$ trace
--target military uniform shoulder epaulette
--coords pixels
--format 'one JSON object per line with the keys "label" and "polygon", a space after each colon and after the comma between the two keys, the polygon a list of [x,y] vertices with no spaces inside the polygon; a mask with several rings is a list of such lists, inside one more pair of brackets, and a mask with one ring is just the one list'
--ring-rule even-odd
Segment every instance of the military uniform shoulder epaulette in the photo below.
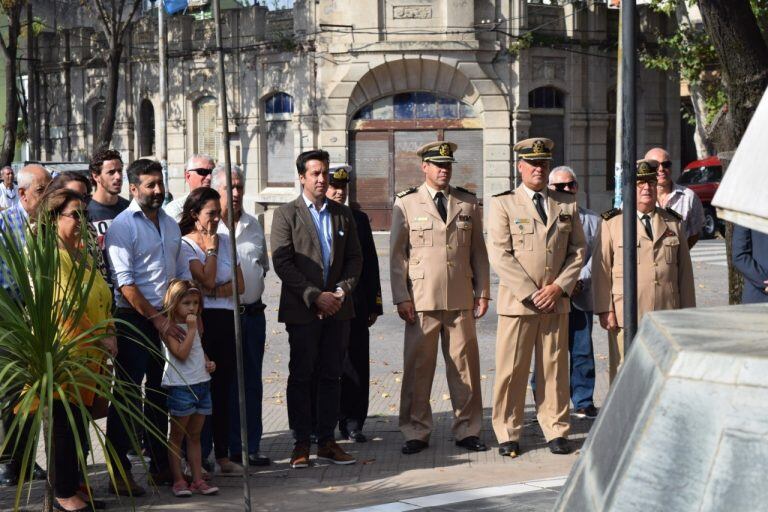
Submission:
{"label": "military uniform shoulder epaulette", "polygon": [[681,214],[674,210],[670,207],[666,207],[664,210],[671,215],[676,219],[679,221],[683,221],[683,217]]}
{"label": "military uniform shoulder epaulette", "polygon": [[601,214],[601,217],[606,221],[620,214],[623,211],[619,208],[613,208],[611,209],[606,211]]}
{"label": "military uniform shoulder epaulette", "polygon": [[452,188],[454,188],[459,191],[464,192],[471,195],[476,196],[476,193],[459,186],[456,186]]}
{"label": "military uniform shoulder epaulette", "polygon": [[416,187],[412,187],[410,188],[397,193],[396,195],[399,199],[406,196],[417,191],[419,189]]}
{"label": "military uniform shoulder epaulette", "polygon": [[514,191],[510,189],[511,190],[507,190],[500,193],[494,194],[493,197],[498,197],[511,194],[514,194]]}

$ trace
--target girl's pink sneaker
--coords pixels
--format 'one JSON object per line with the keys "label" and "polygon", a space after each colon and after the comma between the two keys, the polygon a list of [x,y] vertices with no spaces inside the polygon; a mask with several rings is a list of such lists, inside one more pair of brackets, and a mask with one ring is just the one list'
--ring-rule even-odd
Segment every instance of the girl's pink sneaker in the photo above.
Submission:
{"label": "girl's pink sneaker", "polygon": [[189,485],[189,490],[203,495],[213,495],[218,494],[219,488],[215,486],[212,486],[203,480],[199,480]]}

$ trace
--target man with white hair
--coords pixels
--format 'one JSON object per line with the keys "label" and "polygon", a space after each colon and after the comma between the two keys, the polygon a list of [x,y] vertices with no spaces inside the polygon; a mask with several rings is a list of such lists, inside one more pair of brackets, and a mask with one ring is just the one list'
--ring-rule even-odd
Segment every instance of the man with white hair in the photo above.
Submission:
{"label": "man with white hair", "polygon": [[0,171],[0,210],[7,209],[18,203],[19,199],[18,190],[14,183],[14,172],[11,166],[5,166]]}
{"label": "man with white hair", "polygon": [[185,166],[184,173],[184,179],[189,188],[188,193],[170,202],[163,207],[164,212],[172,217],[176,222],[180,222],[183,207],[189,193],[199,187],[211,187],[211,176],[215,166],[215,161],[211,156],[204,154],[193,154],[188,160]]}
{"label": "man with white hair", "polygon": [[691,189],[674,183],[671,177],[672,162],[669,153],[661,147],[649,149],[644,158],[654,160],[659,163],[657,171],[657,205],[663,208],[670,208],[682,216],[682,223],[686,236],[689,249],[693,247],[698,240],[704,223],[704,209],[701,201]]}
{"label": "man with white hair", "polygon": [[[595,367],[592,337],[593,315],[593,306],[591,280],[592,253],[599,228],[600,218],[594,211],[578,206],[578,212],[584,231],[586,242],[586,252],[577,283],[570,297],[571,305],[568,321],[568,331],[570,362],[570,396],[573,403],[573,415],[579,418],[594,418],[598,415],[593,400],[595,380]],[[549,176],[548,186],[550,190],[576,195],[578,191],[578,181],[573,169],[567,166],[560,166],[553,169]],[[535,383],[532,378],[532,386],[535,390]]]}
{"label": "man with white hair", "polygon": [[244,288],[241,292],[240,316],[242,331],[248,447],[248,462],[242,460],[242,452],[237,385],[232,385],[232,401],[230,408],[229,456],[232,461],[253,466],[268,466],[271,459],[260,454],[260,443],[263,431],[261,402],[263,393],[262,378],[262,366],[265,347],[266,332],[265,305],[261,300],[264,289],[264,279],[269,268],[269,263],[264,231],[257,219],[243,210],[243,198],[245,178],[241,169],[232,165],[232,205],[228,203],[225,166],[216,166],[209,185],[221,194],[221,221],[218,227],[219,233],[229,234],[228,221],[231,214],[234,218],[238,262],[243,274]]}
{"label": "man with white hair", "polygon": [[[16,189],[20,198],[14,205],[0,213],[0,232],[8,232],[19,248],[23,247],[25,243],[29,224],[34,221],[37,208],[46,189],[51,180],[50,174],[41,165],[31,164],[22,168],[18,175],[18,184]],[[6,445],[4,452],[0,454],[0,486],[12,486],[17,484],[21,460],[21,453],[14,453],[17,449],[11,439]],[[14,294],[15,285],[8,273],[5,266],[0,261],[0,287]],[[13,420],[13,410],[4,408],[0,413],[2,417],[3,436],[8,432]],[[34,475],[35,479],[45,478],[45,472],[35,464]],[[15,435],[22,438],[28,435],[28,426],[24,425]],[[2,400],[6,405],[14,403],[16,400]],[[5,238],[0,238],[1,244]]]}

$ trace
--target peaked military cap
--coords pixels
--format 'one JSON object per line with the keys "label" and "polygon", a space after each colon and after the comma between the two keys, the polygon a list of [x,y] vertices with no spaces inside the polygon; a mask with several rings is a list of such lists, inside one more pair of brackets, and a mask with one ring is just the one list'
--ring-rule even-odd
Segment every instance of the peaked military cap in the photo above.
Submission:
{"label": "peaked military cap", "polygon": [[455,162],[453,155],[457,148],[457,144],[451,142],[437,141],[423,145],[416,151],[417,155],[421,157],[422,161],[440,163],[451,162]]}
{"label": "peaked military cap", "polygon": [[657,182],[657,175],[656,173],[659,166],[659,162],[652,159],[643,159],[637,161],[637,182]]}
{"label": "peaked military cap", "polygon": [[347,185],[350,180],[350,176],[351,166],[344,164],[340,164],[336,165],[331,165],[329,168],[329,181],[330,185],[334,186],[341,185]]}
{"label": "peaked military cap", "polygon": [[552,151],[554,148],[554,143],[551,139],[538,137],[521,140],[514,145],[513,150],[518,153],[519,157],[526,160],[548,160],[552,158]]}

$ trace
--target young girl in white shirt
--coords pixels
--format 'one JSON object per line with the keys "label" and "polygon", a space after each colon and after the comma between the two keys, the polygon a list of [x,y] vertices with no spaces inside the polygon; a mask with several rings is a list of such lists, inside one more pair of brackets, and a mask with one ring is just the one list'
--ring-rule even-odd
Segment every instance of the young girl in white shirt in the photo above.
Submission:
{"label": "young girl in white shirt", "polygon": [[[216,369],[215,361],[209,361],[203,350],[198,329],[198,319],[203,309],[203,300],[201,292],[191,280],[172,280],[164,298],[164,311],[172,321],[187,332],[183,342],[163,338],[166,362],[162,383],[168,394],[167,403],[171,421],[169,445],[169,461],[174,480],[173,492],[176,497],[189,497],[194,492],[205,495],[217,494],[220,489],[205,482],[202,475],[200,434],[206,417],[212,414],[212,406],[210,390],[210,373]],[[182,443],[186,436],[186,457],[192,473],[192,483],[188,484],[182,473],[180,456]]]}

